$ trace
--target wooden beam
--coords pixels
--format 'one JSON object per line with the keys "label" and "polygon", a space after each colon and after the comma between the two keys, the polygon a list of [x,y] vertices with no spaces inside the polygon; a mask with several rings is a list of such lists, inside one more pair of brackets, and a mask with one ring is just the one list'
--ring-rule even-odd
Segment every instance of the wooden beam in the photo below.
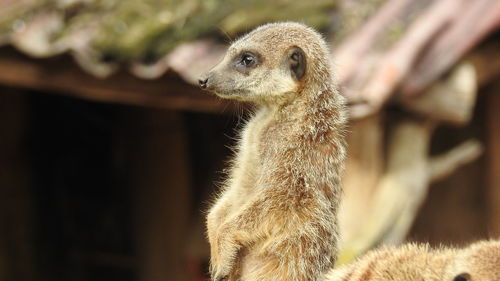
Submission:
{"label": "wooden beam", "polygon": [[495,0],[478,0],[476,1],[460,1],[464,3],[455,16],[454,21],[431,42],[426,45],[426,50],[418,60],[410,73],[409,73],[401,86],[402,93],[406,95],[414,95],[419,93],[428,86],[437,80],[461,58],[479,43],[487,36],[496,30],[500,25],[500,2]]}
{"label": "wooden beam", "polygon": [[215,113],[234,112],[232,104],[203,92],[196,87],[183,82],[179,77],[172,73],[168,73],[155,80],[146,80],[138,78],[122,70],[108,78],[102,79],[94,77],[80,69],[73,61],[69,54],[45,59],[33,59],[22,54],[9,47],[2,47],[0,51],[0,84],[21,88],[34,89],[101,102],[124,104],[178,110],[183,110]]}

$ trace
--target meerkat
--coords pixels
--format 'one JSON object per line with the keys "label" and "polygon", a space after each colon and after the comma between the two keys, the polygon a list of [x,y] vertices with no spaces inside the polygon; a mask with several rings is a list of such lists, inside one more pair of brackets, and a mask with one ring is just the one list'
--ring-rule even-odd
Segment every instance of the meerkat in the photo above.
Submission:
{"label": "meerkat", "polygon": [[371,251],[353,263],[332,270],[326,275],[325,281],[500,281],[500,241],[480,241],[464,249],[446,248],[433,249],[427,245],[409,244],[397,247],[385,247]]}
{"label": "meerkat", "polygon": [[445,271],[443,280],[460,281],[500,281],[500,240],[492,240],[490,241],[480,241],[475,243],[464,249],[459,251],[448,265]]}
{"label": "meerkat", "polygon": [[299,23],[286,22],[267,24],[257,28],[233,43],[229,48],[223,60],[199,80],[201,87],[223,98],[255,103],[258,108],[242,130],[236,152],[221,193],[209,211],[207,217],[207,230],[211,251],[211,275],[213,280],[306,281],[320,280],[334,263],[337,244],[337,211],[341,190],[340,177],[346,152],[343,134],[346,121],[344,102],[332,78],[329,51],[323,37],[311,28]]}

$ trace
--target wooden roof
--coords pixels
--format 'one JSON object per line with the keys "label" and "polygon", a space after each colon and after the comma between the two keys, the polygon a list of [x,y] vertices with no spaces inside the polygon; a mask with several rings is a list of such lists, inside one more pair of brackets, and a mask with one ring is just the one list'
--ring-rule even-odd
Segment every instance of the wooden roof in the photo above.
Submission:
{"label": "wooden roof", "polygon": [[[353,117],[361,117],[378,110],[388,101],[396,97],[417,95],[441,77],[496,30],[500,24],[500,2],[493,0],[440,0],[418,1],[405,0],[369,1],[370,10],[358,18],[358,23],[347,25],[356,17],[352,11],[362,11],[366,1],[340,1],[336,7],[334,1],[319,1],[305,6],[292,1],[276,1],[276,4],[260,1],[230,6],[235,1],[164,1],[160,7],[157,0],[137,1],[48,0],[44,1],[26,0],[0,0],[0,44],[4,45],[0,50],[0,82],[5,84],[68,93],[94,100],[216,112],[223,110],[229,104],[199,92],[195,86],[198,76],[217,63],[223,57],[227,44],[220,34],[229,33],[231,37],[261,23],[273,20],[295,20],[304,19],[310,24],[326,27],[332,43],[332,60],[344,94],[350,99]],[[497,54],[490,45],[488,59],[492,65],[479,77],[496,77],[500,67]],[[258,16],[254,18],[246,16],[249,9]]]}

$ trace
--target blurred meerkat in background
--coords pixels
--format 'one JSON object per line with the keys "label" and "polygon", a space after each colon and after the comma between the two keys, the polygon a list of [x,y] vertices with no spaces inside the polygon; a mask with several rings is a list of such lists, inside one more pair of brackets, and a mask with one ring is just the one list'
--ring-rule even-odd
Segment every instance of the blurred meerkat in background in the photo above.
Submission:
{"label": "blurred meerkat in background", "polygon": [[434,281],[500,281],[500,240],[480,241],[465,248],[444,248],[432,249],[428,245],[408,244],[396,247],[384,247],[369,252],[354,262],[331,271],[326,277],[326,281]]}

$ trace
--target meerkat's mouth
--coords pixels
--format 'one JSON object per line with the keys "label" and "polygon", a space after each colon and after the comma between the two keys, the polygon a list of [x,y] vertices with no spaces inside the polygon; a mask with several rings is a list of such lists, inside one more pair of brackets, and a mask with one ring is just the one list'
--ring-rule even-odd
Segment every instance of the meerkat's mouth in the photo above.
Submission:
{"label": "meerkat's mouth", "polygon": [[249,91],[244,90],[230,91],[222,91],[212,90],[211,92],[221,98],[228,99],[245,101],[249,101]]}

